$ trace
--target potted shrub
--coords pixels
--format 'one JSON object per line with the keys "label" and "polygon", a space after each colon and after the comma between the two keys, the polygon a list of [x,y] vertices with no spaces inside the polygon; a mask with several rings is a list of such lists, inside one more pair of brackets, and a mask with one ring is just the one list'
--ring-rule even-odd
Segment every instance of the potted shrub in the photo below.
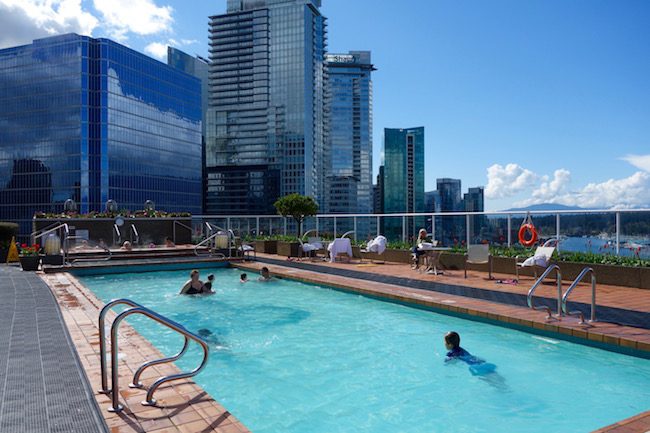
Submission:
{"label": "potted shrub", "polygon": [[0,222],[0,263],[6,263],[9,250],[12,240],[17,234],[19,226],[15,223],[5,222]]}
{"label": "potted shrub", "polygon": [[277,254],[277,246],[278,240],[267,236],[260,239],[255,239],[255,249],[259,252],[270,254]]}
{"label": "potted shrub", "polygon": [[312,197],[302,195],[295,193],[278,199],[274,204],[279,214],[285,217],[291,217],[296,223],[297,236],[294,240],[288,241],[279,241],[277,247],[277,253],[289,257],[300,257],[300,244],[298,240],[302,235],[301,230],[304,219],[317,213],[318,209],[318,205]]}
{"label": "potted shrub", "polygon": [[40,258],[39,254],[40,250],[40,244],[34,244],[30,246],[24,243],[20,245],[19,252],[19,258],[23,271],[37,271],[40,263]]}

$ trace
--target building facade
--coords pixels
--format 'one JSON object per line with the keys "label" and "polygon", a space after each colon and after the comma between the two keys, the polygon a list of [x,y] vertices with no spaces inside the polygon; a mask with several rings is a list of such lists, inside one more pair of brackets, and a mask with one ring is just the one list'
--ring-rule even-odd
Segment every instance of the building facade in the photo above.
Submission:
{"label": "building facade", "polygon": [[[461,179],[440,178],[436,180],[437,186],[437,190],[440,196],[440,212],[460,212],[464,211],[461,188]],[[440,234],[440,240],[446,245],[452,245],[460,242],[465,239],[463,235],[465,221],[463,217],[453,216],[444,216],[439,219],[440,224],[437,224],[437,230]]]}
{"label": "building facade", "polygon": [[[416,213],[425,211],[424,182],[424,127],[403,129],[384,128],[384,180],[383,184],[384,194],[383,206],[385,213]],[[407,228],[402,228],[402,219],[394,218],[385,218],[384,227],[388,237],[396,237],[400,233],[412,237],[425,222],[417,218],[407,218]]]}
{"label": "building facade", "polygon": [[31,233],[31,220],[35,212],[62,212],[66,199],[76,200],[80,212],[102,211],[107,200],[115,200],[121,209],[142,209],[145,200],[153,200],[159,210],[201,213],[201,131],[200,82],[193,77],[110,40],[69,34],[36,40],[29,45],[0,50],[0,220],[19,221],[22,235]]}
{"label": "building facade", "polygon": [[273,204],[278,197],[291,193],[298,193],[313,196],[320,204],[324,191],[324,154],[327,132],[325,113],[325,80],[326,20],[319,11],[320,0],[227,0],[227,14],[210,16],[210,43],[209,96],[206,129],[206,161],[207,183],[206,212],[212,214],[259,214],[276,213]]}
{"label": "building facade", "polygon": [[329,104],[329,140],[325,150],[325,180],[324,213],[371,213],[373,209],[372,182],[372,87],[371,72],[375,70],[371,62],[370,51],[352,51],[346,54],[326,54],[326,62],[328,74],[327,87],[327,97]]}
{"label": "building facade", "polygon": [[[464,194],[463,202],[464,204],[464,210],[467,212],[484,212],[484,187],[473,187],[468,189],[468,192]],[[469,230],[471,242],[479,243],[483,238],[483,230],[487,228],[487,221],[485,215],[472,215],[469,220],[470,225]]]}

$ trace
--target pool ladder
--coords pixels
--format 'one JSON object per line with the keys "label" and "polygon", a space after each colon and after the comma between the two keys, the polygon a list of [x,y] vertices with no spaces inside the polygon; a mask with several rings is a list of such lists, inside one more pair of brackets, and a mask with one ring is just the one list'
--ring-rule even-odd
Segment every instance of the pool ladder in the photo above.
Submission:
{"label": "pool ladder", "polygon": [[527,303],[528,307],[534,310],[545,310],[547,313],[547,319],[553,318],[552,309],[547,306],[534,306],[533,301],[534,292],[544,279],[554,271],[556,275],[557,291],[557,315],[554,317],[560,320],[563,315],[570,316],[579,316],[581,325],[585,323],[584,314],[580,311],[567,311],[567,301],[569,296],[576,287],[584,278],[587,274],[591,274],[591,307],[590,322],[596,322],[596,278],[593,269],[589,267],[585,267],[571,284],[565,293],[562,295],[562,276],[560,268],[556,263],[549,266],[534,284],[529,291],[527,297]]}
{"label": "pool ladder", "polygon": [[[111,301],[102,308],[99,315],[100,358],[101,378],[101,388],[100,393],[112,395],[112,405],[108,408],[108,412],[119,412],[123,410],[123,406],[119,402],[118,348],[118,329],[122,320],[131,315],[136,314],[144,315],[184,336],[184,343],[182,348],[176,355],[143,363],[136,371],[129,387],[134,388],[143,388],[140,378],[144,370],[152,366],[175,361],[182,357],[188,349],[190,340],[195,341],[203,348],[203,358],[201,364],[193,370],[161,377],[148,388],[145,401],[141,403],[146,406],[153,406],[157,403],[153,396],[156,390],[163,384],[170,381],[192,377],[198,374],[207,364],[209,353],[209,346],[204,340],[186,329],[181,325],[133,301],[124,298]],[[131,307],[118,314],[112,323],[110,336],[111,344],[111,386],[109,390],[107,382],[105,319],[107,312],[116,305],[127,305]]]}

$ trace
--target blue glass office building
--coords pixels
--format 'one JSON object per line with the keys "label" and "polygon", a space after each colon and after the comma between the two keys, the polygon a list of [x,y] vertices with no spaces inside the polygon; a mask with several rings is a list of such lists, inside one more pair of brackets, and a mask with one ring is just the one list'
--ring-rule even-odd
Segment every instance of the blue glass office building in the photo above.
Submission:
{"label": "blue glass office building", "polygon": [[[383,184],[384,194],[383,205],[385,213],[414,213],[425,212],[424,175],[424,127],[400,129],[384,128],[384,175]],[[423,218],[407,218],[407,228],[402,229],[402,220],[397,218],[385,218],[384,229],[388,237],[393,238],[400,234],[410,237],[416,234],[418,230],[424,223]]]}
{"label": "blue glass office building", "polygon": [[324,170],[323,155],[326,138],[324,87],[325,76],[326,20],[319,12],[320,0],[227,0],[227,14],[210,16],[210,95],[206,133],[206,160],[207,182],[206,212],[212,214],[257,214],[276,213],[273,204],[278,197],[291,193],[309,194],[321,202],[324,186]]}
{"label": "blue glass office building", "polygon": [[329,139],[325,154],[326,168],[325,213],[373,213],[372,172],[372,87],[371,72],[375,70],[371,62],[370,51],[352,51],[346,54],[326,54],[328,77],[327,83],[329,108]]}
{"label": "blue glass office building", "polygon": [[66,199],[75,199],[81,212],[103,210],[105,201],[113,198],[122,209],[142,209],[145,200],[153,200],[159,210],[201,213],[201,91],[198,79],[107,39],[95,39],[74,34],[68,34],[36,40],[29,45],[0,50],[0,220],[20,221],[22,234],[31,232],[29,223],[35,211],[61,212]]}

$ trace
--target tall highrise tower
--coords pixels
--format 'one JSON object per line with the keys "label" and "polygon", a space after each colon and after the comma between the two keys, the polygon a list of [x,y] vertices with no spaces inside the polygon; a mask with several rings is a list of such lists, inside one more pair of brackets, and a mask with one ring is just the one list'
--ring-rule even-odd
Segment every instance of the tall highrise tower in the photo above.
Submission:
{"label": "tall highrise tower", "polygon": [[324,57],[326,46],[326,20],[319,12],[320,0],[228,0],[227,14],[210,17],[210,89],[206,136],[206,160],[207,182],[206,212],[213,214],[250,214],[276,213],[272,205],[278,197],[294,192],[309,195],[322,202],[324,171],[323,158],[326,134],[324,111]]}
{"label": "tall highrise tower", "polygon": [[[409,213],[424,212],[424,127],[403,129],[384,129],[384,213]],[[386,218],[384,225],[386,232],[391,236],[395,236],[401,226],[401,219],[391,218]],[[416,234],[419,227],[425,222],[408,218],[407,222],[408,226],[401,233],[410,236]]]}
{"label": "tall highrise tower", "polygon": [[[461,188],[461,179],[439,178],[437,181],[437,190],[440,194],[441,206],[441,212],[459,212],[464,211],[464,207],[462,199]],[[464,218],[456,216],[440,217],[441,224],[439,224],[441,234],[440,239],[447,245],[455,244],[464,240],[463,234],[464,232]]]}
{"label": "tall highrise tower", "polygon": [[328,70],[328,81],[327,85],[329,108],[329,138],[325,156],[326,183],[324,208],[326,213],[369,213],[373,212],[372,179],[372,90],[371,72],[375,70],[371,62],[370,51],[352,51],[347,54],[328,54],[325,59]]}

